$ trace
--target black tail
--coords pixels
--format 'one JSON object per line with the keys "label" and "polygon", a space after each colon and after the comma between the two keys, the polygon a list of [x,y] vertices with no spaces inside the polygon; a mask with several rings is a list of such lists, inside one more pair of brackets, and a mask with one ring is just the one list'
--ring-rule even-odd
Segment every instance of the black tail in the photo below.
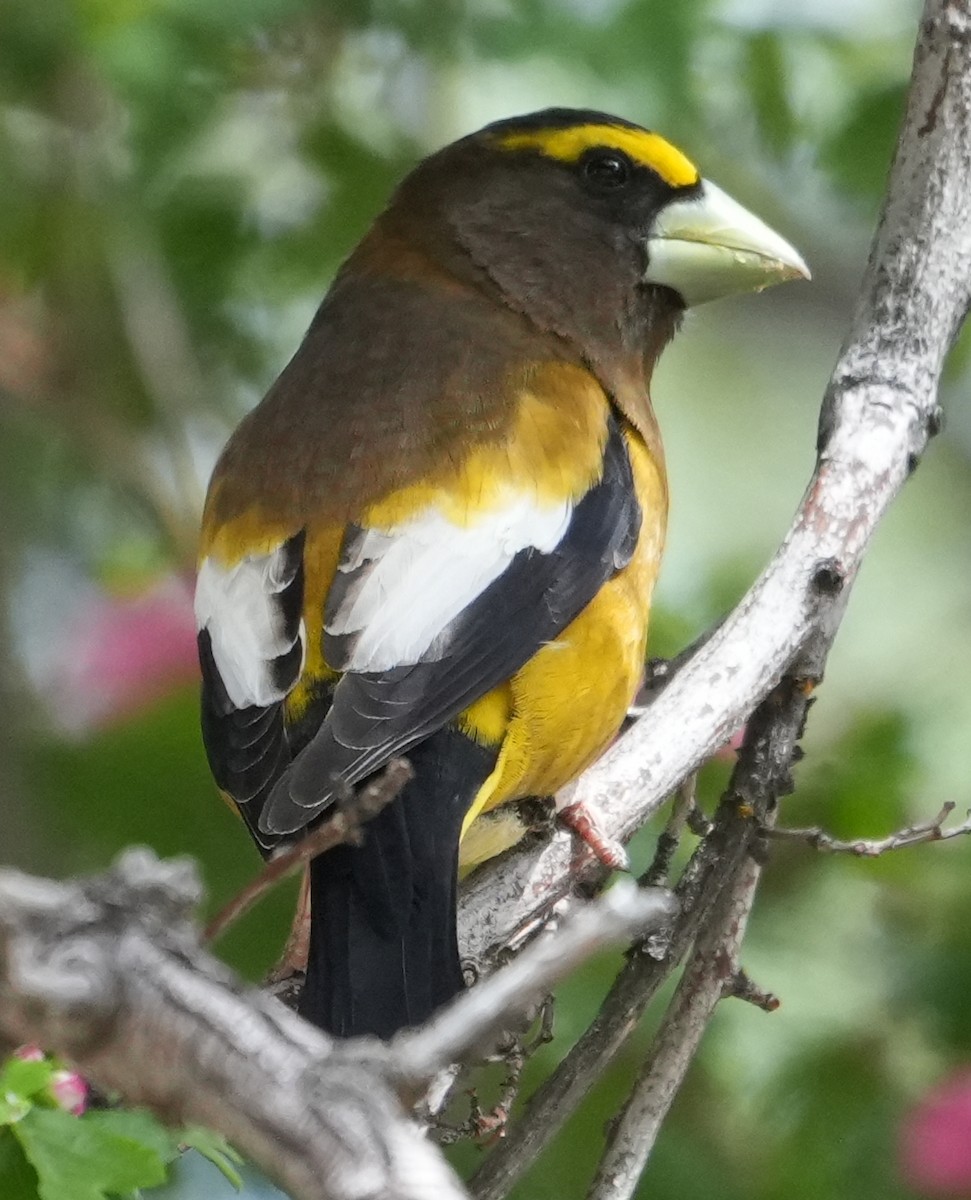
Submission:
{"label": "black tail", "polygon": [[365,827],[362,846],[338,846],[311,863],[311,940],[306,983],[300,1009],[303,1016],[337,1036],[373,1034],[386,1039],[403,1027],[419,1024],[463,988],[456,936],[456,898],[458,847],[463,817],[495,763],[495,752],[450,729],[442,729],[407,754],[415,774],[400,794]]}

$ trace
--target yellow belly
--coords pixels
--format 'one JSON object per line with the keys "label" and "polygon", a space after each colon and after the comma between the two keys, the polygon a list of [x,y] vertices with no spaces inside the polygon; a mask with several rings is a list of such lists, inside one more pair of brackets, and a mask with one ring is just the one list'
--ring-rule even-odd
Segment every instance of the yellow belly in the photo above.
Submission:
{"label": "yellow belly", "polygon": [[543,647],[516,675],[466,711],[462,724],[484,741],[501,744],[497,763],[465,818],[463,837],[477,816],[509,801],[531,795],[550,795],[577,776],[601,754],[616,736],[644,670],[649,606],[662,552],[667,509],[665,481],[636,433],[627,436],[638,499],[642,510],[642,527],[633,558],[556,639]]}

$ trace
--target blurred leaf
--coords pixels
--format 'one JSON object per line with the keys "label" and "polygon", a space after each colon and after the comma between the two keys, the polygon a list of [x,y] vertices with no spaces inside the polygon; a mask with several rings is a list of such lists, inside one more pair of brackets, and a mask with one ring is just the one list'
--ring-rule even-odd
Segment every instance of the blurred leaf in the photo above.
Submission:
{"label": "blurred leaf", "polygon": [[748,1170],[739,1171],[736,1164],[729,1160],[712,1129],[704,1127],[717,1124],[709,1119],[703,1122],[698,1119],[707,1105],[713,1116],[725,1098],[701,1092],[694,1079],[679,1095],[661,1132],[647,1168],[634,1195],[641,1200],[657,1200],[661,1197],[683,1200],[752,1200],[754,1179]]}
{"label": "blurred leaf", "polygon": [[944,381],[952,384],[961,380],[971,369],[971,322],[966,321],[959,330],[948,354],[944,368]]}
{"label": "blurred leaf", "polygon": [[307,279],[307,267],[314,269],[313,281],[319,284],[323,270],[333,271],[364,233],[384,206],[393,187],[419,156],[417,147],[404,141],[392,152],[382,155],[332,122],[309,122],[302,131],[301,146],[309,161],[317,166],[328,185],[327,201],[307,226],[280,240],[281,247],[288,252],[285,261],[289,270],[299,266]]}
{"label": "blurred leaf", "polygon": [[237,1168],[244,1160],[221,1135],[201,1126],[191,1126],[181,1130],[178,1135],[181,1143],[197,1151],[217,1168],[230,1183],[238,1190],[242,1187],[242,1178]]}
{"label": "blurred leaf", "polygon": [[651,610],[648,647],[649,658],[672,658],[689,645],[698,632],[698,625],[679,610],[666,606],[654,605]]}
{"label": "blurred leaf", "polygon": [[863,199],[871,206],[875,206],[883,191],[888,174],[905,105],[906,87],[903,82],[895,82],[866,92],[857,98],[848,113],[845,121],[821,151],[820,158],[822,164],[830,173],[837,187]]}
{"label": "blurred leaf", "polygon": [[180,318],[185,320],[200,346],[220,346],[224,354],[229,351],[240,355],[240,362],[248,368],[253,361],[253,347],[245,345],[238,322],[233,317],[230,305],[241,264],[260,249],[261,239],[242,207],[239,181],[227,176],[220,178],[212,175],[204,178],[183,178],[153,214],[162,252],[181,303]]}
{"label": "blurred leaf", "polygon": [[[971,924],[967,919],[967,897],[964,889],[958,889],[949,905],[942,905],[939,895],[934,910],[919,904],[904,931],[913,950],[909,972],[902,979],[902,998],[930,1022],[935,1039],[949,1049],[958,1063],[971,1061],[971,1024],[968,1020],[968,997],[971,993]],[[966,880],[971,861],[971,847],[961,847],[959,860],[955,865]],[[928,855],[935,852],[935,859],[943,847],[928,847]],[[948,848],[953,854],[960,849],[953,845]]]}
{"label": "blurred leaf", "polygon": [[881,837],[907,825],[911,819],[911,805],[918,772],[911,745],[908,718],[900,711],[860,714],[836,744],[830,748],[824,761],[813,761],[811,756],[800,769],[798,794],[787,806],[787,822],[818,823],[837,837],[847,839]]}
{"label": "blurred leaf", "polygon": [[66,68],[78,40],[77,10],[69,0],[46,0],[43,4],[7,4],[0,6],[0,46],[4,47],[0,61],[0,90],[19,103],[33,103],[45,108],[56,77]]}
{"label": "blurred leaf", "polygon": [[837,1200],[893,1200],[904,1195],[894,1177],[895,1156],[889,1138],[900,1102],[883,1067],[879,1044],[863,1039],[823,1043],[785,1069],[774,1092],[767,1097],[759,1128],[772,1131],[755,1153],[762,1160],[766,1186],[756,1194],[774,1200],[791,1197],[796,1187],[799,1195]]}
{"label": "blurred leaf", "polygon": [[760,133],[766,146],[775,156],[780,157],[791,148],[796,136],[796,122],[790,102],[787,83],[787,67],[782,38],[777,31],[764,30],[755,33],[745,41],[744,75],[750,94]]}
{"label": "blurred leaf", "polygon": [[135,1189],[161,1184],[166,1176],[165,1161],[155,1148],[131,1137],[112,1132],[105,1123],[77,1118],[60,1111],[34,1108],[14,1128],[15,1134],[31,1164],[37,1172],[40,1200],[107,1200],[110,1194],[129,1193]]}
{"label": "blurred leaf", "polygon": [[38,1179],[20,1144],[11,1129],[0,1127],[0,1195],[6,1200],[37,1200],[38,1192]]}
{"label": "blurred leaf", "polygon": [[90,1109],[81,1119],[87,1128],[97,1130],[107,1135],[139,1144],[166,1162],[173,1157],[175,1151],[173,1135],[150,1111],[138,1108]]}
{"label": "blurred leaf", "polygon": [[21,1102],[30,1100],[49,1086],[56,1067],[52,1061],[45,1059],[29,1060],[14,1056],[4,1062],[0,1071],[0,1124],[16,1119],[12,1114],[14,1110],[21,1108]]}

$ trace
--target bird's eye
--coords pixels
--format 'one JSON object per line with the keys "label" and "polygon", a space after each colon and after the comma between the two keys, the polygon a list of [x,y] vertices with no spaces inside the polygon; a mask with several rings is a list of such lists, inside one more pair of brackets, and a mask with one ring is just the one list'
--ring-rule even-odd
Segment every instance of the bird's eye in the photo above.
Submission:
{"label": "bird's eye", "polygon": [[601,150],[590,153],[583,161],[582,172],[584,180],[599,191],[615,191],[626,185],[632,173],[632,164],[629,158],[621,152],[613,150]]}

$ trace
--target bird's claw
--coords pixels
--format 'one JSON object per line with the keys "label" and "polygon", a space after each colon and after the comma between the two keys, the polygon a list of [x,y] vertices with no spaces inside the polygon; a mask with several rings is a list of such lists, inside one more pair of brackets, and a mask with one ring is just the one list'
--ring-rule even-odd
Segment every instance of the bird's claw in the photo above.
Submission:
{"label": "bird's claw", "polygon": [[610,870],[628,871],[630,867],[630,860],[625,848],[618,840],[607,834],[602,825],[602,817],[596,807],[587,802],[579,801],[558,809],[558,816],[583,842],[601,863]]}

